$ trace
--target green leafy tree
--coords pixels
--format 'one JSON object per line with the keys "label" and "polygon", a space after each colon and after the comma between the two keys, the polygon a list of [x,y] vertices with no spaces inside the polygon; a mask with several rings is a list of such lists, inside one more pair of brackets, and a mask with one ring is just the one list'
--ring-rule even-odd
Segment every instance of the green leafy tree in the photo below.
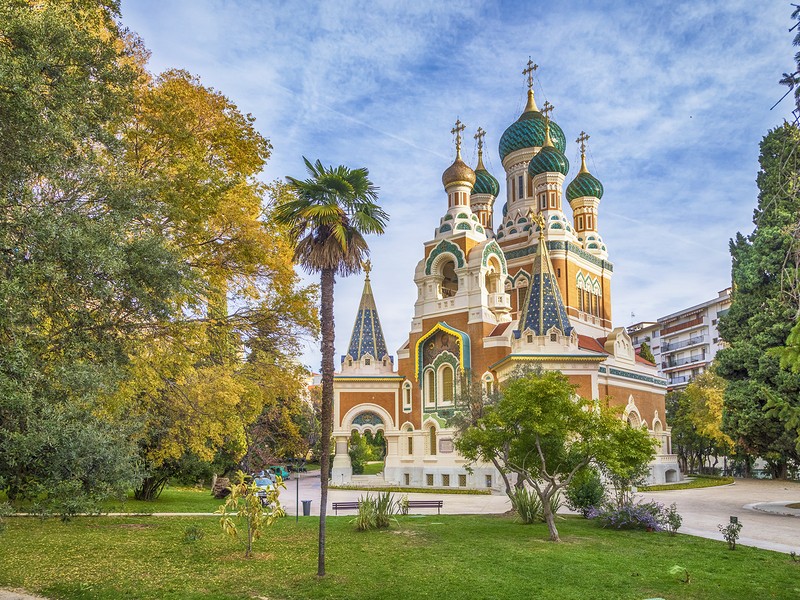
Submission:
{"label": "green leafy tree", "polygon": [[650,362],[655,364],[655,358],[649,346],[645,341],[641,346],[639,355],[644,359]]}
{"label": "green leafy tree", "polygon": [[720,333],[729,345],[716,356],[717,373],[728,382],[724,397],[723,430],[736,444],[738,453],[763,458],[768,462],[774,477],[786,477],[789,462],[798,460],[797,430],[791,428],[792,418],[800,408],[800,375],[781,362],[774,348],[784,348],[800,307],[794,287],[798,274],[792,257],[797,255],[797,233],[800,198],[798,191],[798,174],[800,167],[800,131],[796,126],[786,123],[770,132],[761,143],[760,170],[757,178],[759,197],[754,216],[755,229],[748,237],[739,234],[731,241],[733,292],[730,311],[720,319]]}
{"label": "green leafy tree", "polygon": [[620,417],[619,413],[576,396],[575,388],[563,374],[555,371],[522,373],[503,383],[498,396],[470,409],[473,418],[464,423],[457,436],[456,447],[470,461],[491,462],[499,469],[506,483],[506,493],[512,501],[515,493],[507,476],[511,474],[535,491],[541,502],[544,519],[548,526],[551,541],[559,541],[552,501],[560,491],[569,485],[577,474],[594,463],[620,479],[643,470],[653,458],[655,441],[644,430],[631,428]]}
{"label": "green leafy tree", "polygon": [[360,271],[362,262],[368,255],[368,247],[363,235],[383,233],[388,216],[376,203],[378,190],[369,179],[367,168],[351,169],[343,166],[325,168],[319,160],[315,164],[304,158],[309,177],[306,181],[288,177],[289,187],[295,196],[278,205],[275,210],[275,221],[287,226],[295,245],[294,258],[298,265],[321,276],[320,297],[322,372],[321,440],[321,501],[318,561],[318,576],[325,576],[325,532],[330,451],[333,422],[334,330],[333,306],[335,275],[346,276]]}
{"label": "green leafy tree", "polygon": [[279,487],[285,487],[282,482],[265,490],[257,488],[254,481],[247,481],[243,472],[239,471],[237,475],[237,481],[231,487],[231,492],[224,504],[216,511],[221,515],[220,522],[223,531],[233,537],[238,538],[239,532],[237,522],[244,522],[245,536],[245,558],[251,558],[253,541],[260,538],[265,528],[271,525],[279,518],[285,515],[279,500]]}
{"label": "green leafy tree", "polygon": [[106,401],[123,379],[129,341],[172,312],[168,299],[181,292],[184,280],[179,257],[150,225],[147,218],[159,210],[155,202],[115,176],[124,152],[119,137],[120,123],[129,118],[137,73],[132,66],[133,49],[117,26],[118,2],[79,0],[73,2],[0,0],[0,283],[0,485],[11,499],[33,498],[45,506],[66,514],[89,506],[108,494],[123,491],[142,471],[130,435],[129,414]]}

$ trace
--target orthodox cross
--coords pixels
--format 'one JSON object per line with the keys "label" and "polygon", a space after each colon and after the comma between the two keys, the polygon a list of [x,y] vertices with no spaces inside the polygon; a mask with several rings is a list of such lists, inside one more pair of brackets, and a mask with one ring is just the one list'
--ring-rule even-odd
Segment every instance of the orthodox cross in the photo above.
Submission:
{"label": "orthodox cross", "polygon": [[545,117],[549,122],[549,117],[550,113],[554,108],[554,106],[548,101],[546,101],[543,106],[541,113],[545,115]]}
{"label": "orthodox cross", "polygon": [[522,74],[527,76],[527,80],[529,91],[533,86],[533,73],[538,69],[538,65],[533,63],[529,56],[529,60],[527,63],[527,68],[523,70]]}
{"label": "orthodox cross", "polygon": [[458,118],[454,127],[451,131],[452,134],[456,135],[456,144],[457,154],[460,154],[461,142],[461,132],[465,130],[465,125]]}
{"label": "orthodox cross", "polygon": [[579,136],[576,140],[576,142],[580,144],[581,152],[583,154],[585,154],[586,142],[591,137],[588,135],[583,131],[582,130]]}
{"label": "orthodox cross", "polygon": [[483,146],[483,138],[486,134],[486,131],[479,127],[473,138],[477,140],[478,148],[478,152],[481,153]]}

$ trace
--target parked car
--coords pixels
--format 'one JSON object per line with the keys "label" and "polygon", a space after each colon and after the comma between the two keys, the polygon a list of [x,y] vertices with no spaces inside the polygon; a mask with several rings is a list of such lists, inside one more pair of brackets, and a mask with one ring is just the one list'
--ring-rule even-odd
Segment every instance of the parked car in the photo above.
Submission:
{"label": "parked car", "polygon": [[271,478],[264,476],[266,477],[258,477],[254,478],[254,484],[258,489],[257,494],[263,506],[268,506],[270,502],[267,493],[275,488],[275,486]]}
{"label": "parked car", "polygon": [[286,467],[282,465],[274,465],[269,467],[269,470],[274,474],[279,477],[284,481],[290,480],[290,474]]}

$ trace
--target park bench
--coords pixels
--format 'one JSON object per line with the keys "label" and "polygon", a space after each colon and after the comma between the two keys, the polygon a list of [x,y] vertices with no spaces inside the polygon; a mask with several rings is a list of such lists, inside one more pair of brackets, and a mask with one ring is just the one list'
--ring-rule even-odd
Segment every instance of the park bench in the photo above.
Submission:
{"label": "park bench", "polygon": [[438,513],[441,514],[441,509],[443,506],[443,500],[409,500],[407,504],[409,509],[416,508],[436,508]]}
{"label": "park bench", "polygon": [[349,501],[347,502],[333,502],[332,507],[338,517],[338,510],[357,510],[359,507],[359,501]]}
{"label": "park bench", "polygon": [[[441,510],[443,506],[443,500],[409,500],[407,504],[408,509],[417,508],[436,508],[438,514],[441,514]],[[358,510],[360,502],[356,501],[349,501],[347,502],[333,502],[332,507],[338,517],[338,510]]]}

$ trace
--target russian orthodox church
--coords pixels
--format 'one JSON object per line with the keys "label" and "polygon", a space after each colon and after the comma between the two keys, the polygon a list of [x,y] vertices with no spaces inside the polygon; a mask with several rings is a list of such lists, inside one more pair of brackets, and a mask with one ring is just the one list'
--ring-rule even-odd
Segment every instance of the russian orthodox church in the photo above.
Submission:
{"label": "russian orthodox church", "polygon": [[521,364],[563,371],[584,398],[600,399],[620,408],[631,426],[646,428],[659,443],[650,478],[654,483],[680,479],[676,457],[670,453],[670,434],[664,419],[666,382],[652,364],[637,355],[625,328],[612,326],[611,283],[614,270],[600,232],[599,209],[604,186],[586,167],[586,133],[580,134],[581,166],[563,191],[570,170],[564,132],[550,117],[552,106],[547,102],[540,111],[535,101],[532,75],[537,66],[527,62],[528,98],[523,114],[500,136],[499,153],[505,173],[505,201],[498,219],[493,215],[501,184],[483,165],[483,129],[477,128],[478,160],[474,170],[461,158],[462,123],[455,122],[456,158],[441,176],[447,205],[431,240],[425,243],[413,277],[418,290],[408,339],[397,352],[397,365],[387,349],[367,268],[366,280],[347,352],[335,379],[333,484],[346,484],[353,478],[347,443],[352,433],[382,430],[387,444],[383,478],[389,483],[402,486],[499,488],[502,479],[491,464],[470,465],[454,450],[455,431],[449,424],[457,408],[458,385],[477,378],[488,393]]}

